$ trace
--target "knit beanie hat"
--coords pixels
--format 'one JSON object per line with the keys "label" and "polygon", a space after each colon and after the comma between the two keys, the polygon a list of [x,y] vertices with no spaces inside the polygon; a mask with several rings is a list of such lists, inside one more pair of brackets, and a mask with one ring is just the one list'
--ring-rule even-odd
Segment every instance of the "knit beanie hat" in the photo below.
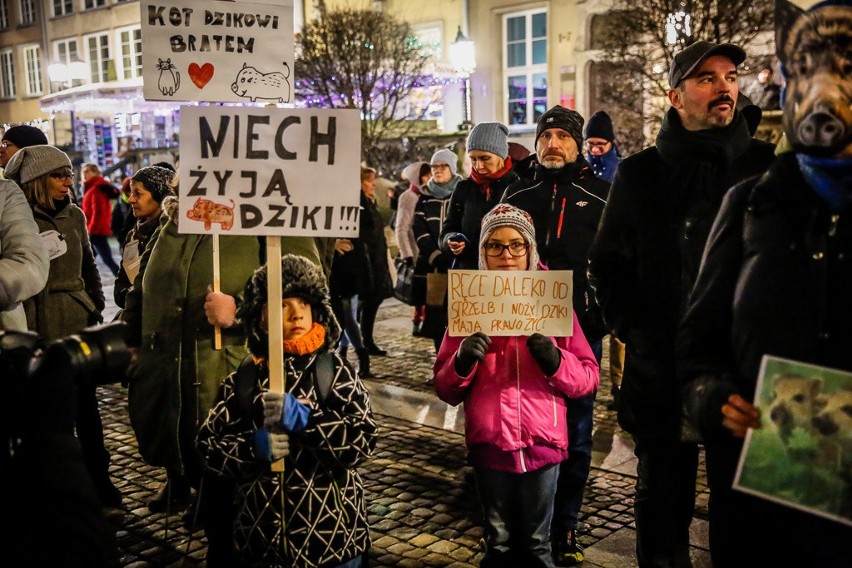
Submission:
{"label": "knit beanie hat", "polygon": [[175,174],[175,172],[159,166],[149,166],[139,169],[132,177],[132,181],[139,182],[150,192],[157,203],[161,203],[166,196],[174,194],[170,184]]}
{"label": "knit beanie hat", "polygon": [[540,117],[537,124],[536,135],[536,143],[543,131],[553,128],[558,128],[568,132],[577,145],[578,149],[582,147],[583,138],[582,133],[584,121],[581,115],[577,112],[559,105],[555,105]]}
{"label": "knit beanie hat", "polygon": [[449,166],[452,176],[457,175],[458,163],[458,156],[449,149],[445,148],[434,153],[429,164],[434,165],[439,163],[443,163]]}
{"label": "knit beanie hat", "polygon": [[38,145],[48,145],[48,140],[44,133],[38,128],[28,125],[19,125],[8,129],[3,136],[1,140],[8,141],[21,148]]}
{"label": "knit beanie hat", "polygon": [[483,247],[492,232],[501,227],[507,226],[515,229],[521,234],[528,244],[527,254],[529,258],[528,270],[538,270],[539,256],[537,250],[534,225],[531,217],[526,211],[505,203],[501,203],[496,206],[483,217],[481,224],[481,229],[479,259],[479,270],[487,270],[485,253]]}
{"label": "knit beanie hat", "polygon": [[614,142],[614,133],[612,121],[609,115],[604,111],[597,111],[590,117],[585,130],[585,138],[599,138],[610,142]]}
{"label": "knit beanie hat", "polygon": [[20,184],[24,184],[54,171],[65,167],[72,168],[71,161],[67,154],[52,145],[36,145],[22,148],[12,156],[7,165],[5,171],[6,176]]}
{"label": "knit beanie hat", "polygon": [[423,161],[418,161],[411,163],[402,170],[401,178],[413,185],[419,190],[421,186],[420,177],[420,173],[422,170],[423,166],[428,166],[428,163]]}
{"label": "knit beanie hat", "polygon": [[467,151],[477,150],[490,152],[504,159],[508,156],[508,127],[501,123],[497,122],[484,122],[475,125],[469,134],[467,141]]}
{"label": "knit beanie hat", "polygon": [[[340,328],[331,308],[329,288],[321,268],[305,258],[291,254],[286,254],[281,257],[282,279],[282,298],[297,297],[311,304],[313,321],[325,327],[326,335],[326,346],[335,345],[340,335]],[[267,266],[265,265],[256,270],[247,283],[244,292],[244,299],[237,312],[237,317],[242,320],[245,329],[249,351],[256,357],[268,357],[268,333],[261,327],[263,308],[267,302]]]}

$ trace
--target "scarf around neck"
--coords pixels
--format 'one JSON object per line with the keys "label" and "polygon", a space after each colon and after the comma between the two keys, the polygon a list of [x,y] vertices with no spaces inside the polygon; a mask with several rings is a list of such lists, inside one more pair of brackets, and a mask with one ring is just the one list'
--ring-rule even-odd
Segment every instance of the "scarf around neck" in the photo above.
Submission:
{"label": "scarf around neck", "polygon": [[612,147],[609,152],[599,156],[592,155],[588,155],[587,160],[591,169],[593,174],[600,179],[608,182],[612,182],[614,177],[616,168],[620,162],[621,158],[618,152],[617,146],[613,143]]}
{"label": "scarf around neck", "polygon": [[322,347],[325,341],[325,328],[317,322],[313,322],[311,329],[304,336],[289,340],[283,340],[283,350],[285,354],[294,355],[305,355],[313,353]]}
{"label": "scarf around neck", "polygon": [[459,175],[455,174],[449,181],[444,184],[439,184],[432,179],[426,184],[425,189],[428,194],[438,199],[442,200],[448,198],[455,189],[457,185],[462,179]]}
{"label": "scarf around neck", "polygon": [[822,199],[827,202],[832,213],[839,213],[848,208],[852,203],[852,159],[838,159],[819,157],[798,153],[796,157],[801,171],[806,181]]}
{"label": "scarf around neck", "polygon": [[736,111],[731,124],[722,128],[715,128],[698,131],[689,131],[684,128],[675,108],[671,107],[663,118],[661,129],[656,140],[656,147],[661,158],[672,171],[672,178],[679,187],[692,188],[706,196],[717,192],[728,170],[735,159],[743,155],[750,148],[751,136],[746,121],[740,112]]}

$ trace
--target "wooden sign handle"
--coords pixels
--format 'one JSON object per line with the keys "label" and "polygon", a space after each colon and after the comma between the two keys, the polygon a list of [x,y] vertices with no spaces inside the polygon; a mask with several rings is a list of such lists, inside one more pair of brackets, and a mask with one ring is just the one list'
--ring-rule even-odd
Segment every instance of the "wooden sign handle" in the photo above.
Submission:
{"label": "wooden sign handle", "polygon": [[[213,292],[220,292],[221,288],[220,271],[220,259],[219,236],[216,232],[212,236],[212,249],[213,271]],[[214,328],[214,350],[221,350],[222,346],[221,329],[217,324]]]}
{"label": "wooden sign handle", "polygon": [[[266,236],[267,277],[268,289],[267,303],[268,311],[268,322],[269,382],[270,392],[285,393],[283,360],[283,317],[281,304],[282,294],[282,280],[281,259],[282,253],[281,238],[277,236]],[[271,463],[271,471],[276,472],[284,472],[284,459]]]}

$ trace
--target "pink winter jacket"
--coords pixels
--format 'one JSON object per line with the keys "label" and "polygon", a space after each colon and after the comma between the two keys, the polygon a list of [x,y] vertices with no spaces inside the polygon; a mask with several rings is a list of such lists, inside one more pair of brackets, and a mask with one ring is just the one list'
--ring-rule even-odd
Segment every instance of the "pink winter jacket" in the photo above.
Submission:
{"label": "pink winter jacket", "polygon": [[[560,461],[567,456],[568,434],[566,419],[566,398],[580,398],[593,392],[599,384],[599,367],[592,351],[580,327],[576,313],[573,318],[573,337],[552,338],[562,355],[560,367],[552,377],[546,377],[526,346],[526,337],[493,337],[485,358],[476,364],[468,376],[461,377],[456,372],[454,362],[459,347],[464,338],[445,335],[434,366],[434,382],[438,397],[454,406],[464,401],[466,444],[489,462],[485,467],[518,472],[531,471]],[[500,456],[504,452],[517,454],[513,456]]]}

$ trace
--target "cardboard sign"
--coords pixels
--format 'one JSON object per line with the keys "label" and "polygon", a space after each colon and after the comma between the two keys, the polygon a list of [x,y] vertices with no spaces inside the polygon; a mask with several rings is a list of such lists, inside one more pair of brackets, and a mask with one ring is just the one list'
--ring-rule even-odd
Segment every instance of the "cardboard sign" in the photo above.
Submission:
{"label": "cardboard sign", "polygon": [[547,336],[571,336],[573,332],[572,271],[508,271],[450,270],[448,288],[449,336],[467,336],[480,330],[490,336],[527,336],[537,332]]}
{"label": "cardboard sign", "polygon": [[294,82],[293,71],[294,59],[293,0],[283,0],[274,4],[249,2],[213,2],[198,0],[141,0],[143,95],[148,100],[285,103],[293,101]]}
{"label": "cardboard sign", "polygon": [[341,109],[297,109],[226,107],[182,107],[180,122],[181,192],[179,232],[184,233],[207,234],[347,237],[358,237],[360,205],[360,118],[357,110]]}

